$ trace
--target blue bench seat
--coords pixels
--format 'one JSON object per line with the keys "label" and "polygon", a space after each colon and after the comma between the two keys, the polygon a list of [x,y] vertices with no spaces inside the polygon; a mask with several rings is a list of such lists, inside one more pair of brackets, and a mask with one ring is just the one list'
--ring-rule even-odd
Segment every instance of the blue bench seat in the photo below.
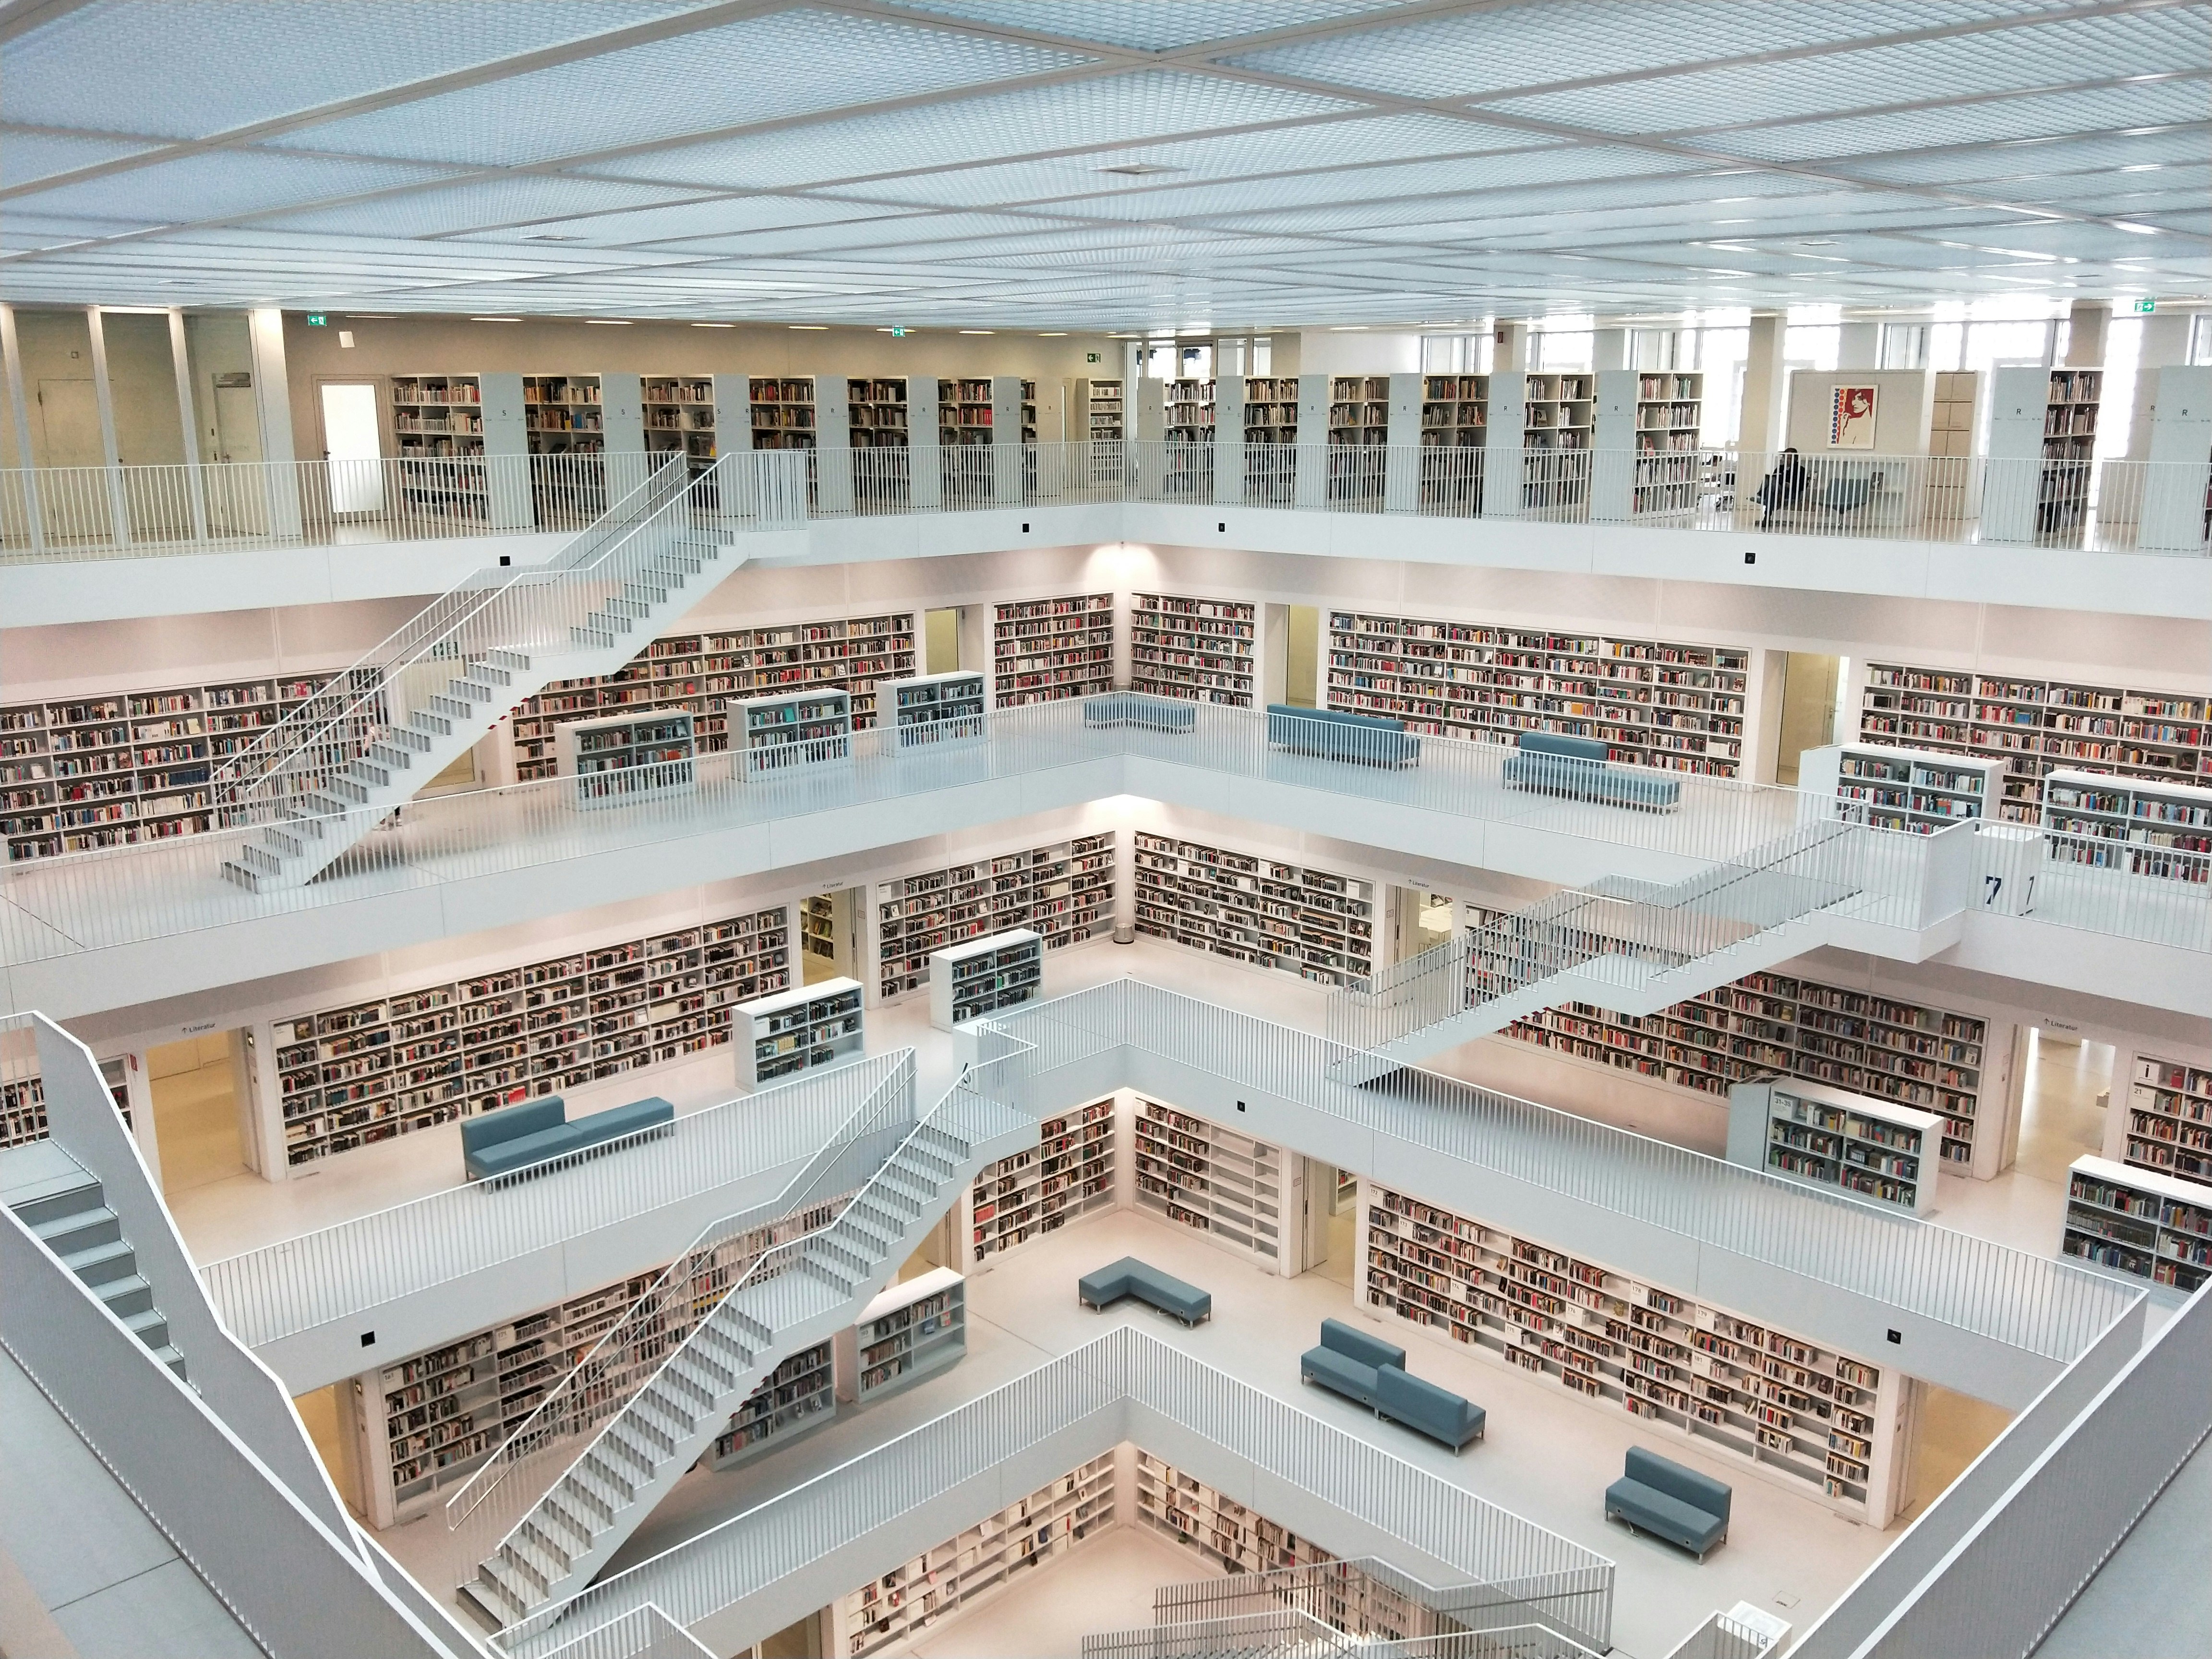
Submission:
{"label": "blue bench seat", "polygon": [[1406,1369],[1406,1350],[1330,1318],[1321,1322],[1321,1344],[1301,1355],[1300,1381],[1316,1383],[1368,1407],[1381,1417],[1425,1434],[1457,1451],[1484,1436],[1487,1413],[1461,1396],[1410,1374]]}
{"label": "blue bench seat", "polygon": [[1605,1497],[1606,1518],[1620,1518],[1634,1530],[1651,1533],[1695,1553],[1699,1560],[1727,1537],[1733,1490],[1727,1484],[1686,1468],[1644,1448],[1632,1447],[1626,1453],[1624,1477],[1607,1487]]}
{"label": "blue bench seat", "polygon": [[1563,734],[1525,731],[1516,734],[1516,751],[1504,763],[1504,779],[1508,787],[1645,811],[1673,811],[1680,805],[1680,779],[1658,769],[1612,763],[1607,745],[1601,740]]}
{"label": "blue bench seat", "polygon": [[1210,1317],[1212,1299],[1210,1293],[1167,1274],[1131,1255],[1084,1276],[1079,1282],[1079,1302],[1100,1311],[1121,1297],[1133,1297],[1179,1319],[1188,1328]]}
{"label": "blue bench seat", "polygon": [[1349,762],[1398,767],[1419,764],[1420,738],[1406,731],[1403,720],[1328,708],[1310,708],[1271,704],[1267,708],[1268,744],[1291,752]]}
{"label": "blue bench seat", "polygon": [[1085,727],[1095,729],[1124,726],[1170,732],[1189,732],[1195,729],[1196,706],[1189,701],[1152,694],[1123,690],[1097,695],[1083,699],[1083,719]]}
{"label": "blue bench seat", "polygon": [[462,1122],[465,1168],[470,1181],[501,1178],[548,1161],[673,1122],[673,1103],[653,1096],[569,1121],[562,1097],[551,1096],[488,1113]]}

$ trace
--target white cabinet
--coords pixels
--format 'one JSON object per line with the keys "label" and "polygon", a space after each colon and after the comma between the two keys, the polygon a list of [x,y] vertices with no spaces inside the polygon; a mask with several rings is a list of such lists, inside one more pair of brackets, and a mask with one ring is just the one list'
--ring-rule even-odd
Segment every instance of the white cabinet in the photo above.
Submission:
{"label": "white cabinet", "polygon": [[583,810],[617,805],[646,795],[690,788],[696,781],[694,716],[686,709],[655,709],[631,715],[572,722],[557,728],[559,775],[574,779],[574,804]]}
{"label": "white cabinet", "polygon": [[740,1004],[732,1011],[739,1084],[750,1087],[859,1057],[863,1051],[862,989],[858,981],[840,978]]}
{"label": "white cabinet", "polygon": [[981,670],[957,670],[891,682],[880,688],[893,721],[896,744],[899,752],[937,750],[955,744],[967,744],[982,740],[987,734],[987,675]]}
{"label": "white cabinet", "polygon": [[1937,1158],[1943,1123],[1940,1117],[1879,1099],[1794,1079],[1765,1079],[1741,1083],[1731,1088],[1728,1152],[1731,1162],[1923,1216],[1935,1208]]}
{"label": "white cabinet", "polygon": [[1013,929],[940,949],[930,956],[932,1026],[950,1032],[956,1025],[1033,1000],[1041,995],[1044,942],[1040,933],[1026,929]]}

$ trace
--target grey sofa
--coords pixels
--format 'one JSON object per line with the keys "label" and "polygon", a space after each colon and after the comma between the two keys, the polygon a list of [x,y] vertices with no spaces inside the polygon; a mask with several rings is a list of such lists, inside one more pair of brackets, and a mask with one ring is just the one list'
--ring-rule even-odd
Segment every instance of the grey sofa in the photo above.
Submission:
{"label": "grey sofa", "polygon": [[551,1096],[465,1120],[461,1127],[465,1171],[470,1181],[501,1178],[563,1155],[592,1148],[642,1131],[673,1123],[673,1103],[657,1097],[647,1097],[569,1122],[562,1097]]}
{"label": "grey sofa", "polygon": [[1733,1490],[1729,1486],[1638,1446],[1626,1452],[1625,1475],[1606,1489],[1606,1519],[1620,1518],[1633,1529],[1650,1533],[1693,1552],[1700,1560],[1727,1536]]}
{"label": "grey sofa", "polygon": [[1196,708],[1192,702],[1147,693],[1121,690],[1090,696],[1082,700],[1084,726],[1094,729],[1125,726],[1177,733],[1194,731]]}
{"label": "grey sofa", "polygon": [[1344,761],[1400,767],[1418,764],[1420,752],[1419,737],[1407,732],[1402,720],[1324,708],[1310,708],[1270,704],[1267,708],[1268,743],[1289,751]]}
{"label": "grey sofa", "polygon": [[1316,1383],[1367,1406],[1382,1417],[1430,1436],[1457,1451],[1484,1435],[1487,1413],[1457,1395],[1412,1376],[1405,1368],[1407,1351],[1331,1318],[1322,1322],[1320,1344],[1300,1356],[1300,1381]]}
{"label": "grey sofa", "polygon": [[1516,752],[1506,759],[1503,775],[1507,786],[1645,811],[1673,811],[1680,805],[1680,779],[1654,768],[1615,765],[1609,761],[1609,747],[1601,740],[1560,734],[1525,731],[1516,734]]}
{"label": "grey sofa", "polygon": [[1086,1275],[1079,1280],[1079,1301],[1102,1312],[1108,1305],[1125,1297],[1136,1299],[1180,1319],[1188,1328],[1211,1317],[1211,1294],[1131,1257],[1127,1257]]}

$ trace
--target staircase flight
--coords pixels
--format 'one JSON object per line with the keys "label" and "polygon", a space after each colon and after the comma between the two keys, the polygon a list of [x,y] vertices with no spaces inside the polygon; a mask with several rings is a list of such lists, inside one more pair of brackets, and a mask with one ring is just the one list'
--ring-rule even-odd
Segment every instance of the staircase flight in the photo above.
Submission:
{"label": "staircase flight", "polygon": [[187,1381],[185,1357],[172,1342],[167,1317],[154,1303],[152,1285],[140,1270],[136,1250],[122,1231],[120,1218],[107,1204],[102,1182],[49,1140],[29,1145],[8,1155],[7,1203],[31,1231],[178,1379]]}

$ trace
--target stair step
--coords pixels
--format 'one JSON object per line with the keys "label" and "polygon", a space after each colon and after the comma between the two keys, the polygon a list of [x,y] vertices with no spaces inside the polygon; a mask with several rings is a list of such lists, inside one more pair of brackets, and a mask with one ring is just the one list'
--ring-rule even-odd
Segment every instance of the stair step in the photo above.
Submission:
{"label": "stair step", "polygon": [[189,1382],[184,1356],[173,1345],[165,1344],[151,1348],[154,1358],[173,1372],[179,1381]]}
{"label": "stair step", "polygon": [[117,1212],[101,1203],[55,1216],[32,1226],[33,1233],[58,1255],[65,1255],[122,1237]]}
{"label": "stair step", "polygon": [[111,1280],[137,1273],[135,1250],[128,1243],[118,1238],[60,1256],[64,1267],[88,1285],[95,1287]]}
{"label": "stair step", "polygon": [[165,1317],[158,1310],[151,1307],[123,1318],[123,1323],[149,1348],[158,1350],[169,1343],[169,1334]]}
{"label": "stair step", "polygon": [[82,1184],[34,1198],[10,1206],[16,1217],[40,1239],[52,1244],[50,1235],[43,1231],[48,1224],[76,1217],[95,1213],[108,1217],[113,1213],[104,1206],[104,1191],[97,1180],[88,1177]]}
{"label": "stair step", "polygon": [[265,890],[262,875],[236,860],[226,860],[219,866],[219,873],[223,879],[250,892],[259,893]]}
{"label": "stair step", "polygon": [[134,1271],[103,1281],[92,1287],[103,1303],[119,1318],[126,1322],[138,1316],[155,1312],[152,1286],[142,1273]]}
{"label": "stair step", "polygon": [[485,661],[515,672],[527,672],[532,661],[527,655],[505,647],[498,647],[487,652]]}
{"label": "stair step", "polygon": [[453,729],[452,720],[430,709],[416,708],[410,711],[407,726],[417,735],[431,737],[451,736]]}
{"label": "stair step", "polygon": [[475,718],[476,702],[436,692],[428,701],[433,711],[453,720],[470,720]]}

